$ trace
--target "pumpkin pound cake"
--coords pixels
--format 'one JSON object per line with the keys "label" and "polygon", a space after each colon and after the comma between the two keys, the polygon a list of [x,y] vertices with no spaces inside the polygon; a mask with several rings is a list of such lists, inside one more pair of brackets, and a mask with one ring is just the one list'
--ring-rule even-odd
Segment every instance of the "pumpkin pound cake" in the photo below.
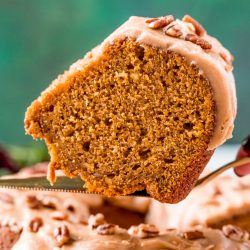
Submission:
{"label": "pumpkin pound cake", "polygon": [[27,110],[25,120],[26,132],[34,137],[44,139],[48,147],[51,158],[48,175],[52,184],[55,180],[55,170],[63,170],[66,176],[72,177],[80,175],[89,190],[111,196],[125,195],[144,189],[153,197],[162,202],[175,203],[186,197],[212,154],[214,149],[231,136],[236,110],[236,102],[234,80],[232,73],[232,56],[217,40],[209,36],[200,24],[189,16],[185,16],[182,21],[170,15],[165,17],[155,18],[132,17],[113,33],[101,44],[71,66],[69,70],[55,80]]}

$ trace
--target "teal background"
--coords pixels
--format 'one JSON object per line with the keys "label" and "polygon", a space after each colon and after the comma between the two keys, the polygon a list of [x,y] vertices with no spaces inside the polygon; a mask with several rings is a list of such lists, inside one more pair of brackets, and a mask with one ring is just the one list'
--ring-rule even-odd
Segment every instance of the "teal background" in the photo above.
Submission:
{"label": "teal background", "polygon": [[131,15],[152,16],[159,16],[172,13],[176,17],[180,18],[187,13],[199,20],[206,28],[209,34],[217,37],[235,56],[234,71],[236,80],[238,97],[238,114],[233,138],[230,142],[240,142],[250,131],[250,106],[249,101],[250,95],[250,82],[249,78],[250,68],[250,1],[246,0],[153,0],[149,1],[145,0],[62,0],[0,0],[0,143],[13,144],[21,144],[31,142],[31,138],[24,133],[23,124],[24,113],[26,108],[53,79],[77,59],[83,56],[86,52],[99,43],[110,33]]}

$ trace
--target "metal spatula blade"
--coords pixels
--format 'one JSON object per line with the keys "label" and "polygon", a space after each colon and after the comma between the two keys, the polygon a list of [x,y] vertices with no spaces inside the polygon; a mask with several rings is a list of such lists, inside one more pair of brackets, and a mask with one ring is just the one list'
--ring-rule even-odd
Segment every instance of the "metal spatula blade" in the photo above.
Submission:
{"label": "metal spatula blade", "polygon": [[[40,177],[18,178],[0,179],[0,188],[14,189],[25,190],[48,191],[69,192],[75,193],[94,194],[99,194],[97,193],[88,191],[84,184],[84,181],[78,177],[70,179],[70,178],[63,176],[58,176],[56,182],[52,187],[45,175]],[[216,170],[211,173],[200,179],[196,182],[195,187],[203,185],[207,183],[230,168],[234,168],[246,164],[250,164],[250,157],[245,157],[238,160],[236,160],[225,165]],[[138,191],[130,195],[134,196],[149,197],[149,193],[148,195],[145,189],[141,191]]]}
{"label": "metal spatula blade", "polygon": [[[91,192],[84,186],[84,182],[80,177],[72,178],[73,179],[63,176],[61,176],[57,177],[57,179],[56,183],[52,186],[45,176],[41,176],[39,177],[17,178],[0,179],[0,188],[10,189],[25,190],[42,191],[65,192],[77,193],[90,194],[98,194],[100,193]],[[147,197],[149,196],[144,190],[142,191],[138,191],[130,195],[136,196],[140,196]]]}
{"label": "metal spatula blade", "polygon": [[80,193],[78,192],[88,193],[87,189],[85,188],[84,187],[84,183],[79,177],[70,179],[69,177],[61,176],[57,177],[57,179],[56,183],[52,186],[45,176],[39,176],[39,177],[17,178],[0,179],[0,188],[14,189],[31,190],[53,191],[67,192],[71,192]]}

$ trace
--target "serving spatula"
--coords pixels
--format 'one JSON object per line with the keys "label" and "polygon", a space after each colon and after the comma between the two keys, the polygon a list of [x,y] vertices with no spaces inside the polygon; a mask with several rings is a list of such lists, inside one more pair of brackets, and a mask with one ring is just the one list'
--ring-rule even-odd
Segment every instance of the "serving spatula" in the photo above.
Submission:
{"label": "serving spatula", "polygon": [[[58,176],[56,183],[52,186],[45,176],[38,176],[40,177],[16,178],[0,179],[0,188],[12,189],[27,190],[51,191],[68,192],[77,193],[94,194],[98,193],[90,192],[85,186],[83,180],[78,177],[70,179],[70,178],[63,176]],[[242,143],[239,149],[236,160],[229,163],[223,166],[212,172],[200,179],[196,182],[195,187],[201,186],[209,182],[215,178],[229,169],[234,168],[234,169],[243,165],[248,164],[250,165],[250,136],[248,136],[246,140]],[[129,195],[138,196],[149,197],[149,193],[148,195],[145,189],[144,191],[138,191]]]}

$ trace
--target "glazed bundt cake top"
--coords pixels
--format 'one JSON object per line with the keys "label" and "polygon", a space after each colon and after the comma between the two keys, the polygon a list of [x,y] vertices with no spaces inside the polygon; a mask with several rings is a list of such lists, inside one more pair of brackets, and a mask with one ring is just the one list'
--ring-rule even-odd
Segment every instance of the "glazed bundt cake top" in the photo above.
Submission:
{"label": "glazed bundt cake top", "polygon": [[201,72],[200,73],[205,75],[212,86],[214,93],[214,97],[216,104],[216,125],[211,139],[209,145],[208,150],[214,149],[225,142],[227,139],[231,138],[235,119],[237,106],[236,99],[235,83],[232,71],[232,65],[233,57],[227,49],[223,47],[218,40],[208,35],[206,31],[198,22],[188,15],[184,16],[182,20],[178,19],[174,20],[173,16],[169,16],[156,18],[149,18],[133,16],[115,31],[97,47],[87,54],[84,58],[79,60],[70,67],[69,71],[60,78],[56,79],[52,85],[45,91],[48,92],[58,84],[64,81],[69,75],[77,70],[81,70],[86,65],[98,59],[102,54],[106,47],[116,40],[128,37],[136,39],[138,43],[176,52],[185,57],[191,63],[197,65]]}

